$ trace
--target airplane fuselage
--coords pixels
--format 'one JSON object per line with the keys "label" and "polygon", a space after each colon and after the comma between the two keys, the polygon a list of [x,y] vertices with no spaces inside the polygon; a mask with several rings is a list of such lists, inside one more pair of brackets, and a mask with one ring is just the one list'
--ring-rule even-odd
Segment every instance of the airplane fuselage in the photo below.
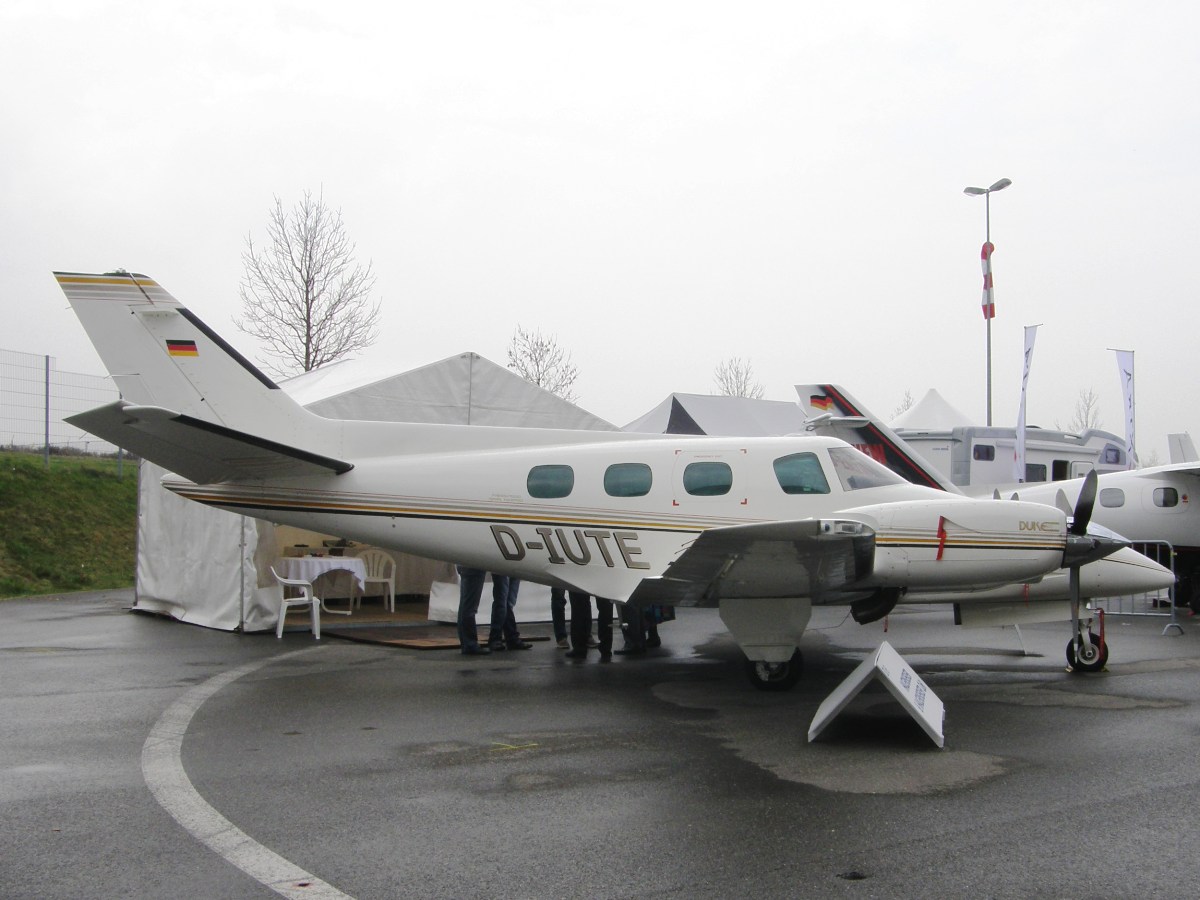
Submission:
{"label": "airplane fuselage", "polygon": [[643,579],[660,575],[701,533],[713,528],[802,519],[843,520],[862,524],[874,533],[874,558],[870,573],[855,589],[895,585],[939,592],[1036,579],[1057,567],[1063,548],[1066,521],[1057,511],[1040,504],[1005,504],[947,496],[944,492],[909,484],[835,439],[801,436],[776,438],[658,438],[362,459],[346,474],[200,485],[168,477],[167,487],[185,497],[219,507],[436,558],[455,548],[454,562],[624,601]]}

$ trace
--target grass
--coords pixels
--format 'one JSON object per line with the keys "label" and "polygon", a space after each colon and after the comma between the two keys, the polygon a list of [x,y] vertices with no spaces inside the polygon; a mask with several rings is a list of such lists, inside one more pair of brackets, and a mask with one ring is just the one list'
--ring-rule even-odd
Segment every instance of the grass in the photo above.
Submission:
{"label": "grass", "polygon": [[116,458],[52,455],[48,469],[41,455],[22,451],[0,450],[0,598],[128,587],[134,583],[137,509],[137,465],[126,459],[119,474]]}

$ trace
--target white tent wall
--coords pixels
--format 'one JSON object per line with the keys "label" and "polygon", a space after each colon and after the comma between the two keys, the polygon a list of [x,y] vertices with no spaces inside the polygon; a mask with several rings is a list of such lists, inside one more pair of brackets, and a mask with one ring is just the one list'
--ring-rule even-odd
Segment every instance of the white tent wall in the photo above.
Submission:
{"label": "white tent wall", "polygon": [[[549,621],[551,617],[550,587],[523,581],[518,590],[518,597],[514,612],[518,624]],[[429,607],[428,618],[432,621],[446,623],[456,623],[459,600],[459,586],[456,572],[449,577],[434,581],[429,587]],[[482,627],[486,627],[489,621],[492,602],[492,584],[489,576],[485,583],[478,608],[477,623]]]}
{"label": "white tent wall", "polygon": [[281,590],[268,569],[276,554],[273,524],[211,508],[180,498],[163,488],[160,480],[167,471],[144,461],[139,468],[138,515],[135,609],[168,615],[186,622],[224,630],[266,631],[275,628]]}
{"label": "white tent wall", "polygon": [[[183,500],[160,486],[164,470],[143,462],[139,478],[139,510],[135,609],[164,614],[187,622],[223,630],[268,631],[275,628],[281,592],[268,567],[287,547],[302,543],[319,548],[323,540],[338,538],[281,526]],[[303,374],[281,385],[295,399],[318,414],[333,418],[528,427],[544,427],[613,431],[612,425],[475,353],[465,353],[399,375],[377,360],[348,360]],[[457,609],[457,577],[452,565],[388,550],[397,564],[396,594],[432,594],[437,582],[439,596],[452,594]],[[523,586],[518,601],[519,621],[549,619],[549,590],[531,584]],[[480,602],[484,622],[491,604],[489,591]],[[438,619],[445,621],[446,612],[438,610]]]}

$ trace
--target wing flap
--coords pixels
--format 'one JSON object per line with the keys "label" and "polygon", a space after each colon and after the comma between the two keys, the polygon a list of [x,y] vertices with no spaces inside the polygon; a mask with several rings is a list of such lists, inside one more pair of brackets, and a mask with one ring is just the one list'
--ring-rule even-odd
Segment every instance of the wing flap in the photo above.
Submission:
{"label": "wing flap", "polygon": [[874,555],[874,533],[862,523],[811,519],[759,523],[717,528],[702,533],[659,577],[642,580],[629,599],[639,605],[715,606],[723,599],[814,596],[847,588],[871,574]]}
{"label": "wing flap", "polygon": [[264,477],[289,477],[346,472],[353,467],[350,463],[301,450],[158,407],[142,406],[117,401],[108,405],[69,417],[66,421],[197,483],[214,483]]}

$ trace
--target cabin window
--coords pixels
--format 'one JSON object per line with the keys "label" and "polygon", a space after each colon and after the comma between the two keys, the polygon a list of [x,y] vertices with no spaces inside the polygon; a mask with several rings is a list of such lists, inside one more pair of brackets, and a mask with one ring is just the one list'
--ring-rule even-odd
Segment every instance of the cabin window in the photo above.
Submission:
{"label": "cabin window", "polygon": [[1052,481],[1058,481],[1067,480],[1071,477],[1070,464],[1069,460],[1052,460]]}
{"label": "cabin window", "polygon": [[531,497],[542,499],[551,499],[567,497],[573,491],[574,476],[573,469],[567,465],[543,465],[531,468],[527,480],[527,489]]}
{"label": "cabin window", "polygon": [[1047,479],[1047,469],[1046,464],[1026,463],[1026,474],[1025,481],[1030,483],[1039,482],[1045,482]]}
{"label": "cabin window", "polygon": [[978,444],[973,446],[973,459],[977,461],[994,461],[995,457],[995,445]]}
{"label": "cabin window", "polygon": [[1125,495],[1123,490],[1118,488],[1105,488],[1099,491],[1099,501],[1101,506],[1107,508],[1119,508],[1125,505]]}
{"label": "cabin window", "polygon": [[728,493],[732,486],[732,471],[728,464],[721,462],[692,462],[685,467],[683,475],[683,485],[686,493],[697,496],[720,496]]}
{"label": "cabin window", "polygon": [[605,471],[603,482],[605,491],[609,496],[620,497],[635,497],[644,496],[649,493],[652,483],[652,472],[648,465],[640,463],[611,464]]}
{"label": "cabin window", "polygon": [[834,447],[829,450],[830,460],[844,490],[850,491],[859,489],[906,483],[904,479],[858,450],[848,447]]}
{"label": "cabin window", "polygon": [[1153,493],[1153,502],[1155,506],[1163,508],[1171,508],[1177,506],[1179,502],[1179,498],[1178,491],[1172,487],[1156,488]]}
{"label": "cabin window", "polygon": [[777,480],[785,494],[827,494],[830,490],[829,485],[816,455],[812,453],[796,453],[775,460],[773,465]]}
{"label": "cabin window", "polygon": [[1122,453],[1121,449],[1111,445],[1106,445],[1102,453],[1102,463],[1106,465],[1118,465],[1122,463],[1121,457]]}

